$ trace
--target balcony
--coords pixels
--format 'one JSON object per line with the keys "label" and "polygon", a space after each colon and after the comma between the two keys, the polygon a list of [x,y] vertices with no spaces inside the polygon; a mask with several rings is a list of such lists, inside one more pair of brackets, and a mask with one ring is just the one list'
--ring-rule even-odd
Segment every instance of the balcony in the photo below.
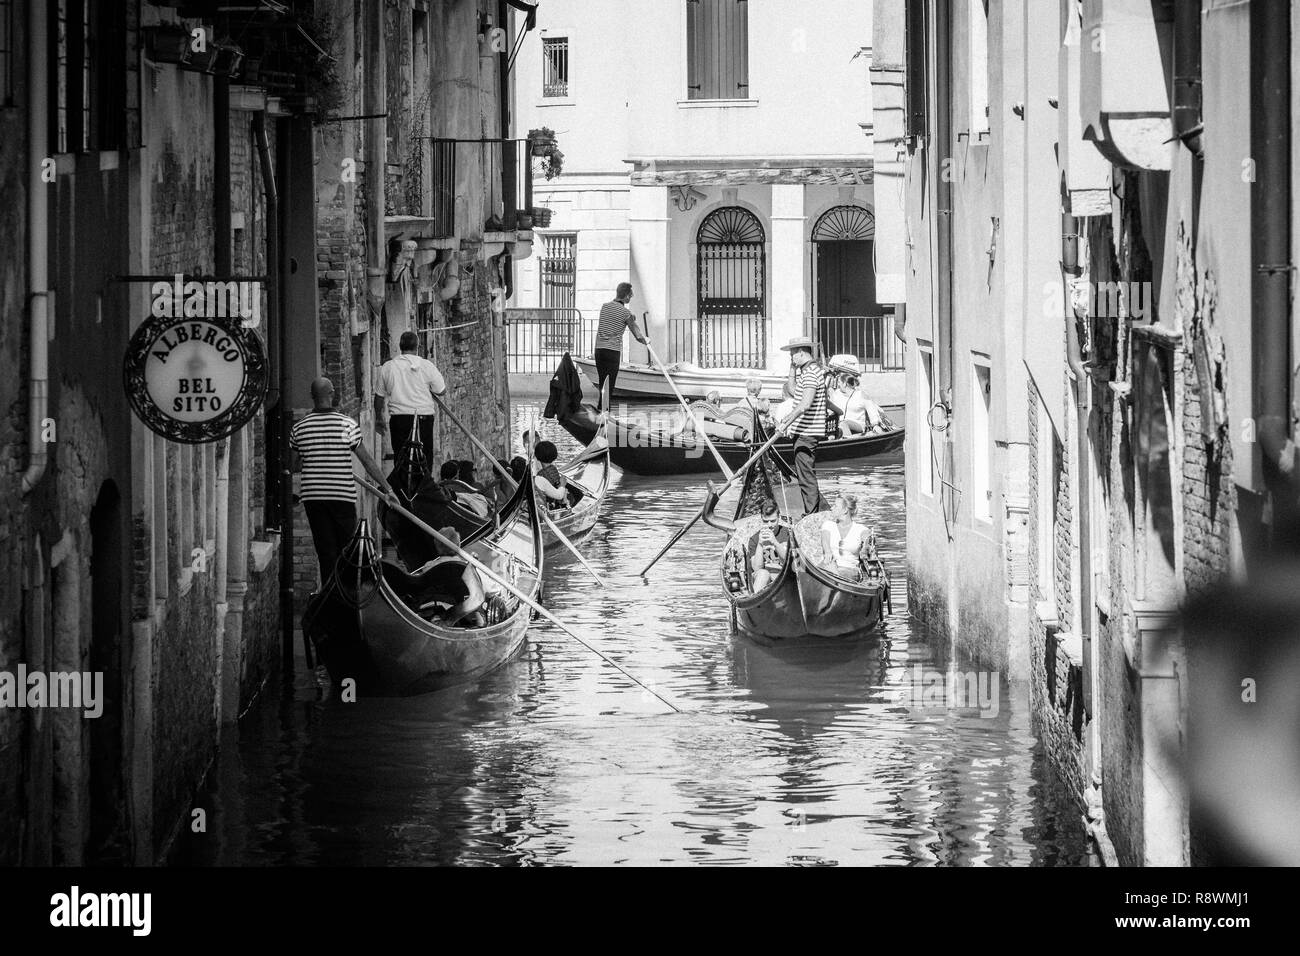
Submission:
{"label": "balcony", "polygon": [[[526,139],[459,139],[434,137],[432,141],[431,228],[436,238],[476,238],[481,234],[485,243],[531,241],[531,213],[533,201],[533,171],[529,145]],[[467,208],[469,198],[476,194],[478,185],[484,180],[490,209]]]}

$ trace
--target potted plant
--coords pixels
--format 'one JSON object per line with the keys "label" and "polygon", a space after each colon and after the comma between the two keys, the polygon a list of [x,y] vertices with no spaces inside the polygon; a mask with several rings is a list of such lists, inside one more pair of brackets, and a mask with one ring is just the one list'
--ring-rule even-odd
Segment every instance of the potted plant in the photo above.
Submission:
{"label": "potted plant", "polygon": [[551,150],[555,148],[557,142],[554,131],[545,127],[530,130],[527,137],[530,145],[531,155],[535,157],[543,157]]}
{"label": "potted plant", "polygon": [[546,180],[550,180],[561,173],[563,164],[564,155],[558,148],[554,148],[543,157],[541,168]]}
{"label": "potted plant", "polygon": [[531,211],[531,218],[533,223],[540,228],[547,228],[550,224],[553,210],[547,207],[533,207]]}

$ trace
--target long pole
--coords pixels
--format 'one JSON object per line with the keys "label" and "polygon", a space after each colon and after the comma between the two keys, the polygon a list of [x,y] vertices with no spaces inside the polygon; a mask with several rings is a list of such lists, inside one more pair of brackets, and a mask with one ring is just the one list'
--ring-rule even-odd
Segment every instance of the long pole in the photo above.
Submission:
{"label": "long pole", "polygon": [[[717,492],[719,497],[755,463],[767,450],[771,448],[781,435],[778,431],[771,436],[748,460],[737,469]],[[645,568],[641,572],[641,576],[645,577],[649,571],[677,542],[691,527],[703,517],[705,505],[701,507],[695,516],[683,527],[674,536]]]}
{"label": "long pole", "polygon": [[646,347],[652,361],[667,381],[679,401],[687,413],[694,426],[697,436],[701,437],[717,461],[725,477],[730,481],[733,477],[733,473],[714,445],[700,422],[655,352],[647,336]]}
{"label": "long pole", "polygon": [[[493,581],[612,667],[677,713],[683,712],[680,708],[645,684],[583,639],[544,607],[526,595],[494,572],[472,555],[434,529],[399,503],[389,506],[482,574]],[[357,483],[371,494],[386,500],[387,496],[375,485],[365,478],[357,477]]]}
{"label": "long pole", "polygon": [[[508,482],[512,491],[518,487],[511,476],[491,454],[479,439],[462,423],[439,397],[435,395],[434,399],[457,427],[461,429],[475,446],[485,457],[493,469],[500,476]],[[541,516],[556,537],[576,558],[601,587],[605,587],[605,582],[584,558],[576,547],[564,534],[546,513],[542,511]]]}

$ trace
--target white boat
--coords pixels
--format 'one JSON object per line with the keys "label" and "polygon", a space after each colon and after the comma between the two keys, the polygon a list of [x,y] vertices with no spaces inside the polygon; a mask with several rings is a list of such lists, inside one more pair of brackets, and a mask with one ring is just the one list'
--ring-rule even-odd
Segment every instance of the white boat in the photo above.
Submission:
{"label": "white boat", "polygon": [[[776,399],[786,381],[785,376],[752,369],[732,368],[703,369],[690,363],[674,363],[666,367],[682,394],[689,399],[704,399],[710,391],[716,390],[723,399],[739,400],[745,397],[747,379],[757,376],[763,384],[763,396]],[[673,392],[660,371],[653,366],[635,363],[623,363],[620,368],[613,397],[676,400]],[[574,357],[574,362],[595,391],[597,377],[594,362],[590,359]]]}

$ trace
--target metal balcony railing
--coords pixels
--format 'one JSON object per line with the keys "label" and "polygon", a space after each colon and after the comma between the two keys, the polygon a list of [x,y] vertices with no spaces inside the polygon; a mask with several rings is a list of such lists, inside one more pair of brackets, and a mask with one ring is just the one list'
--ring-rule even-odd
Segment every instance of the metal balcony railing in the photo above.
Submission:
{"label": "metal balcony railing", "polygon": [[509,373],[552,373],[564,353],[569,352],[573,358],[590,357],[594,347],[597,324],[597,317],[586,318],[577,308],[513,308],[506,310],[508,369]]}
{"label": "metal balcony railing", "polygon": [[720,314],[696,318],[669,319],[667,323],[667,362],[688,362],[703,368],[744,368],[763,369],[766,364],[768,339],[770,335],[769,320],[765,317],[739,314],[735,315]]}
{"label": "metal balcony railing", "polygon": [[456,221],[456,202],[458,194],[458,175],[475,163],[481,164],[484,175],[496,188],[489,188],[489,194],[497,200],[500,209],[481,210],[483,222],[473,223],[473,227],[481,227],[494,216],[499,215],[501,228],[507,230],[522,228],[519,215],[530,215],[533,203],[533,177],[530,147],[527,139],[460,139],[432,137],[432,213],[440,238],[466,233],[471,224]]}
{"label": "metal balcony railing", "polygon": [[826,358],[839,354],[854,355],[866,370],[873,371],[900,370],[904,368],[904,343],[894,335],[894,316],[890,314],[867,316],[819,316],[812,318],[805,317],[804,332],[822,345]]}

